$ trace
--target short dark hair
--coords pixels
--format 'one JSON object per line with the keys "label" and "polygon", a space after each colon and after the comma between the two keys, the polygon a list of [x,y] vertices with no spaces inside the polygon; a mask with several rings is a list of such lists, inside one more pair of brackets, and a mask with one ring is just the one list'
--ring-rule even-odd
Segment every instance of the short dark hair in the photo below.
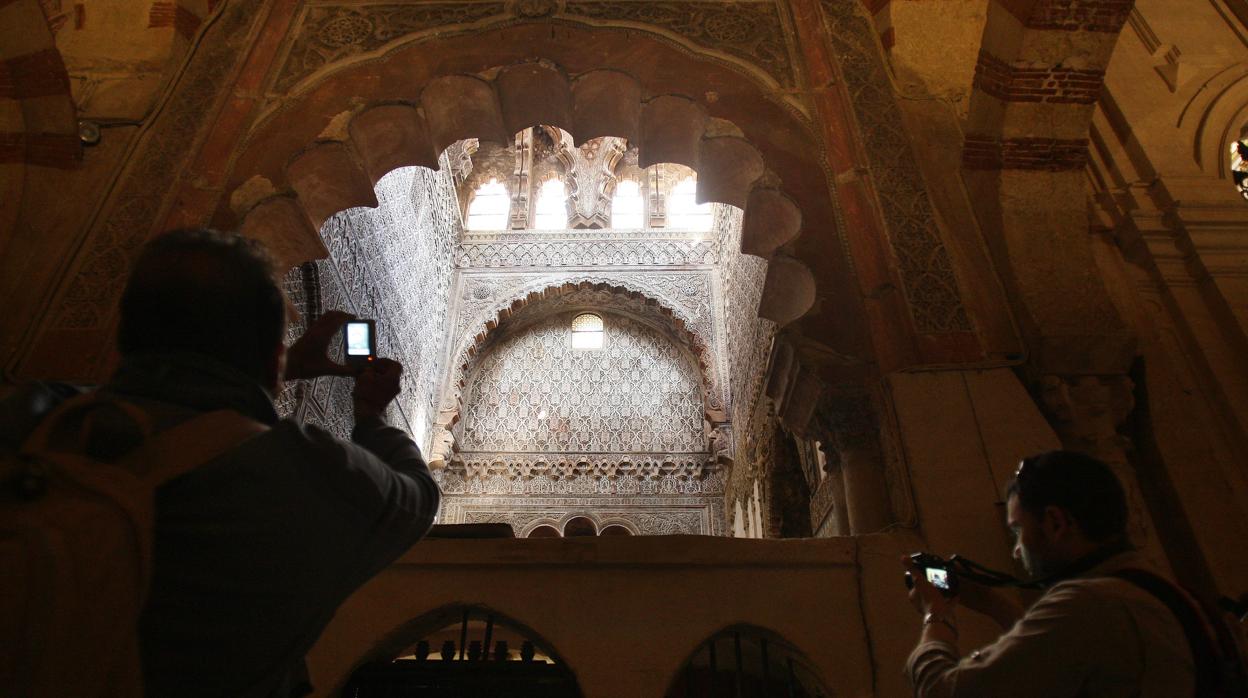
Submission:
{"label": "short dark hair", "polygon": [[1041,516],[1047,506],[1056,506],[1068,512],[1089,539],[1099,543],[1108,542],[1126,535],[1127,505],[1123,487],[1109,466],[1096,458],[1080,452],[1058,450],[1043,453],[1023,459],[1014,478],[1007,487],[1006,496],[1016,495],[1021,506],[1033,515]]}
{"label": "short dark hair", "polygon": [[207,229],[179,229],[161,235],[147,244],[134,267],[121,300],[118,345],[123,356],[156,353],[195,353],[218,359],[262,381],[276,345],[283,340],[285,325],[285,299],[275,276],[274,262],[260,242],[236,234]]}

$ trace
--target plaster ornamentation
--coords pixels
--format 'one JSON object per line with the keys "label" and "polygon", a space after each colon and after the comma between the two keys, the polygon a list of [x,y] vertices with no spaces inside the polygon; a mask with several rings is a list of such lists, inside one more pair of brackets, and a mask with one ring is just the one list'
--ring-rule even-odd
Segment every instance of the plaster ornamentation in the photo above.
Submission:
{"label": "plaster ornamentation", "polygon": [[569,337],[572,313],[558,315],[501,342],[481,360],[466,392],[458,441],[462,451],[575,452],[581,451],[626,452],[706,452],[700,372],[678,346],[646,325],[621,315],[604,314],[605,336],[601,350],[572,349]]}
{"label": "plaster ornamentation", "polygon": [[[393,417],[413,434],[423,449],[428,444],[437,413],[439,380],[443,371],[441,347],[448,315],[453,269],[452,260],[459,222],[455,201],[452,168],[445,158],[438,172],[422,168],[403,168],[393,171],[376,184],[379,207],[349,209],[330,218],[320,231],[331,257],[300,268],[318,277],[298,294],[303,301],[302,314],[307,318],[318,316],[322,310],[342,309],[377,320],[381,356],[400,357],[405,367]],[[350,379],[326,377],[293,388],[300,400],[284,409],[304,420],[324,427],[343,438],[349,438],[351,423]],[[307,287],[321,289],[316,308],[308,304]],[[295,285],[288,276],[286,287],[289,293]],[[408,261],[404,265],[390,262],[399,259]]]}
{"label": "plaster ornamentation", "polygon": [[561,10],[554,1],[527,0],[514,6],[515,13],[510,15],[504,2],[417,2],[405,4],[349,5],[311,5],[300,20],[295,39],[274,82],[274,91],[284,93],[323,68],[378,49],[409,35],[444,34],[474,27],[550,17],[593,24],[655,29],[691,45],[717,51],[771,78],[783,88],[798,85],[797,72],[786,38],[786,30],[778,7],[770,0],[727,3],[706,1],[694,2],[650,2],[595,0],[566,2]]}
{"label": "plaster ornamentation", "polygon": [[879,52],[875,31],[857,3],[825,0],[823,6],[833,51],[849,91],[887,228],[889,241],[900,270],[906,298],[917,330],[925,334],[972,331],[970,319],[962,302],[951,259],[941,239],[933,208],[918,168],[885,66]]}
{"label": "plaster ornamentation", "polygon": [[465,509],[456,523],[509,523],[520,537],[526,537],[530,531],[540,525],[550,525],[561,530],[563,524],[574,515],[589,518],[599,530],[613,524],[623,525],[636,535],[667,535],[690,534],[716,535],[723,529],[722,522],[717,526],[710,510],[705,507],[691,510],[684,508],[662,511],[635,512],[628,509],[610,510],[576,511],[575,504],[568,503],[557,509],[527,511],[495,510],[492,501],[488,509],[482,510]]}
{"label": "plaster ornamentation", "polygon": [[717,269],[719,294],[722,305],[720,315],[724,323],[724,340],[718,348],[719,358],[731,380],[729,391],[731,395],[730,416],[736,441],[732,450],[740,455],[747,452],[740,440],[754,429],[752,421],[761,392],[767,357],[775,330],[774,323],[758,318],[757,311],[767,267],[765,260],[740,253],[742,211],[732,207],[722,206],[715,209],[716,216],[713,228],[719,244],[723,261]]}
{"label": "plaster ornamentation", "polygon": [[832,473],[818,483],[817,487],[813,488],[810,504],[810,510],[812,526],[812,532],[815,537],[829,537],[840,534],[836,529],[836,521],[833,515],[833,509],[835,505],[835,496],[832,477],[839,477],[839,473]]}
{"label": "plaster ornamentation", "polygon": [[657,237],[646,234],[629,237],[617,234],[607,238],[601,235],[594,239],[578,239],[570,235],[526,233],[520,238],[502,235],[489,237],[478,234],[465,239],[456,261],[461,268],[479,268],[599,266],[666,266],[714,264],[717,258],[717,246],[710,240],[693,237]]}
{"label": "plaster ornamentation", "polygon": [[[724,410],[728,399],[728,389],[717,327],[716,310],[712,304],[712,272],[699,270],[643,271],[620,270],[607,267],[591,273],[576,272],[533,274],[464,272],[452,326],[451,351],[442,408],[455,411],[460,394],[458,387],[464,383],[463,369],[478,335],[486,332],[501,312],[528,298],[531,294],[569,284],[604,284],[638,293],[659,303],[693,336],[698,347],[705,347],[698,359],[706,366],[708,408]],[[617,302],[604,295],[599,301],[611,305]]]}
{"label": "plaster ornamentation", "polygon": [[797,84],[796,72],[786,39],[786,29],[775,2],[643,2],[592,0],[572,0],[566,3],[563,15],[583,17],[604,22],[626,22],[657,27],[697,44],[718,50],[760,67],[783,87],[791,87]]}
{"label": "plaster ornamentation", "polygon": [[328,65],[380,47],[404,36],[476,23],[484,19],[504,16],[506,6],[504,2],[420,2],[409,4],[354,6],[310,5],[301,20],[296,39],[285,59],[274,85],[275,91],[286,92],[301,80]]}
{"label": "plaster ornamentation", "polygon": [[546,127],[548,131],[556,131],[559,141],[555,155],[563,166],[568,187],[568,227],[576,229],[591,228],[600,229],[609,227],[611,223],[611,198],[616,182],[615,167],[628,147],[626,139],[614,137],[602,137],[589,140],[578,147],[574,144],[571,134],[552,127]]}

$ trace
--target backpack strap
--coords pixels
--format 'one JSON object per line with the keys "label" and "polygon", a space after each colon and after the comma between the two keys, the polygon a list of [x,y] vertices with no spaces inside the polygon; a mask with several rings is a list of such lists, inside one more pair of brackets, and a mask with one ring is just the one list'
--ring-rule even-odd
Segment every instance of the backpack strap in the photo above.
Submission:
{"label": "backpack strap", "polygon": [[137,449],[125,456],[121,462],[154,488],[216,458],[253,437],[268,431],[268,426],[231,410],[218,410],[197,416],[153,436]]}
{"label": "backpack strap", "polygon": [[[114,408],[136,426],[136,448],[130,449],[114,463],[146,481],[151,487],[155,487],[215,458],[245,441],[268,430],[268,426],[230,410],[219,410],[195,416],[173,427],[154,433],[153,419],[145,410],[127,401],[92,393],[66,400],[43,419],[22,445],[21,454],[32,458],[44,454],[64,435],[69,435],[74,442],[65,445],[79,452],[85,451],[90,422],[101,409]],[[73,422],[77,419],[83,420],[79,425]]]}
{"label": "backpack strap", "polygon": [[100,408],[112,408],[118,410],[138,428],[137,438],[144,440],[153,433],[152,418],[143,410],[132,403],[100,395],[98,391],[92,391],[66,400],[51,410],[25,439],[19,451],[23,454],[36,454],[47,450],[64,430],[74,427],[74,419],[83,419],[83,423],[70,431],[76,442],[64,445],[79,452],[86,451],[86,435],[89,430],[89,421]]}
{"label": "backpack strap", "polygon": [[1202,612],[1174,585],[1160,576],[1142,569],[1122,569],[1107,575],[1126,581],[1150,594],[1168,608],[1181,625],[1193,656],[1196,682],[1195,694],[1198,698],[1218,695],[1222,682],[1222,654],[1214,643]]}

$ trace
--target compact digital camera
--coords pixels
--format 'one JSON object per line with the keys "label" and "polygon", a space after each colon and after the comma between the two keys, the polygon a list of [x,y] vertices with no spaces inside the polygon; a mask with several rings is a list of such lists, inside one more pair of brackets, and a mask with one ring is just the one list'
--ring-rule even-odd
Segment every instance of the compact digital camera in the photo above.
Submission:
{"label": "compact digital camera", "polygon": [[[920,569],[927,582],[939,590],[945,597],[951,597],[957,595],[957,575],[950,562],[938,556],[932,554],[919,552],[910,556],[911,562]],[[905,581],[908,589],[913,587],[913,580],[907,571]]]}
{"label": "compact digital camera", "polygon": [[343,351],[345,362],[349,365],[362,365],[375,360],[377,356],[377,348],[376,325],[374,320],[351,320],[346,323],[343,332]]}

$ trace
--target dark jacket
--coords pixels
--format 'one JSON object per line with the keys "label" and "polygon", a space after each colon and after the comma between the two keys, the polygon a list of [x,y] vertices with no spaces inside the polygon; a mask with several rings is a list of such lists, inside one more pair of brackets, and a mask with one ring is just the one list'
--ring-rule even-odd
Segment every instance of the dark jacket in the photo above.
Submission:
{"label": "dark jacket", "polygon": [[[140,627],[145,680],[149,696],[285,696],[302,694],[307,688],[303,659],[339,606],[356,589],[399,556],[430,529],[441,497],[417,447],[406,433],[375,418],[357,424],[349,444],[314,426],[278,419],[269,395],[258,384],[227,366],[198,356],[161,356],[128,360],[103,391],[134,401],[155,416],[158,428],[166,428],[204,412],[228,407],[271,427],[268,431],[161,487],[157,492],[154,560],[151,587]],[[12,446],[38,421],[31,411],[45,410],[73,391],[44,383],[10,397],[0,409],[0,440]]]}

